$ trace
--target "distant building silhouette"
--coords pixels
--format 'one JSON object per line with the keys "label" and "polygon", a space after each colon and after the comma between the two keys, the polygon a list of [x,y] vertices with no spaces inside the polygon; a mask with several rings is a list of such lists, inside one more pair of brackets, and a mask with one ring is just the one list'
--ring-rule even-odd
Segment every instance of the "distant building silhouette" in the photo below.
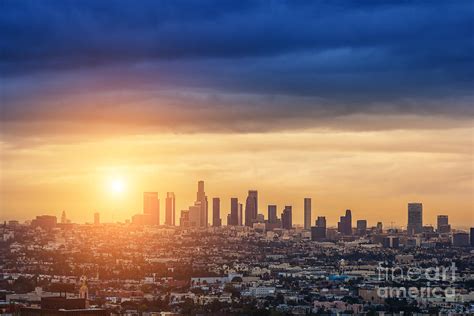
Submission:
{"label": "distant building silhouette", "polygon": [[193,206],[190,206],[188,211],[189,213],[189,226],[194,227],[200,227],[201,221],[201,212],[202,208],[201,206],[201,202],[197,201],[196,201]]}
{"label": "distant building silhouette", "polygon": [[190,223],[189,210],[182,210],[181,213],[180,217],[180,221],[179,225],[182,227],[189,227],[190,225]]}
{"label": "distant building silhouette", "polygon": [[220,227],[222,224],[221,218],[220,215],[220,198],[216,197],[212,199],[213,203],[213,219],[212,226],[216,227]]}
{"label": "distant building silhouette", "polygon": [[36,219],[33,219],[31,223],[31,226],[34,227],[39,227],[45,229],[51,229],[57,226],[57,218],[56,216],[46,215],[42,215],[40,216],[36,216]]}
{"label": "distant building silhouette", "polygon": [[158,193],[156,192],[144,192],[143,199],[143,214],[148,215],[151,221],[151,222],[147,224],[158,225],[160,224],[160,202],[158,198]]}
{"label": "distant building silhouette", "polygon": [[231,208],[229,216],[228,215],[228,220],[227,225],[233,226],[237,226],[239,222],[239,207],[238,198],[231,198]]}
{"label": "distant building silhouette", "polygon": [[318,216],[315,223],[316,225],[316,227],[322,227],[326,228],[326,218],[323,216]]}
{"label": "distant building silhouette", "polygon": [[437,232],[440,233],[449,233],[451,229],[450,225],[449,224],[448,215],[438,215],[437,218]]}
{"label": "distant building silhouette", "polygon": [[383,231],[383,223],[381,222],[377,222],[376,229],[377,233],[382,233]]}
{"label": "distant building silhouette", "polygon": [[256,222],[258,211],[258,191],[254,190],[249,190],[248,192],[248,196],[246,200],[245,211],[245,226],[247,226],[252,227],[253,223]]}
{"label": "distant building silhouette", "polygon": [[364,236],[366,234],[367,230],[367,220],[357,220],[356,224],[357,234],[360,236]]}
{"label": "distant building silhouette", "polygon": [[206,194],[205,196],[204,185],[204,180],[203,182],[202,180],[198,182],[198,187],[197,198],[196,202],[200,202],[200,208],[199,225],[197,226],[203,227],[207,227],[208,225],[208,202]]}
{"label": "distant building silhouette", "polygon": [[409,235],[418,234],[422,232],[423,223],[422,218],[422,203],[408,203],[408,216],[407,231]]}
{"label": "distant building silhouette", "polygon": [[349,210],[346,210],[345,216],[341,216],[340,219],[340,221],[338,223],[338,232],[342,234],[343,235],[349,236],[352,235],[352,219],[351,210],[347,209]]}
{"label": "distant building silhouette", "polygon": [[277,217],[277,206],[275,205],[268,205],[268,222],[274,224],[272,223],[276,223],[278,218]]}
{"label": "distant building silhouette", "polygon": [[281,216],[282,226],[283,229],[292,229],[292,206],[285,206]]}
{"label": "distant building silhouette", "polygon": [[315,227],[311,227],[311,239],[314,241],[321,241],[326,239],[326,219],[324,216],[320,216],[316,219],[315,223],[316,225]]}
{"label": "distant building silhouette", "polygon": [[167,194],[165,202],[165,225],[171,226],[175,226],[175,194],[172,192],[167,192]]}
{"label": "distant building silhouette", "polygon": [[304,229],[309,230],[310,230],[311,226],[311,220],[312,216],[311,212],[312,212],[311,202],[311,198],[304,198]]}
{"label": "distant building silhouette", "polygon": [[184,225],[192,227],[207,227],[208,223],[208,202],[207,197],[204,190],[204,181],[198,181],[198,188],[196,196],[196,200],[192,206],[190,206],[186,214],[186,212],[181,211],[180,222],[180,226]]}
{"label": "distant building silhouette", "polygon": [[266,230],[270,230],[270,231],[277,228],[281,228],[281,221],[277,216],[277,206],[275,205],[268,205],[268,212],[267,216],[268,218],[265,225],[266,229]]}

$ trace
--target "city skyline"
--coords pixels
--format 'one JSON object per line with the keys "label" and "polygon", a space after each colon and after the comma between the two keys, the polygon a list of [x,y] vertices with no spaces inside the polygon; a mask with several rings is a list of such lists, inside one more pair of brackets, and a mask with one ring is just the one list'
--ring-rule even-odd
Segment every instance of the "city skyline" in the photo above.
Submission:
{"label": "city skyline", "polygon": [[[222,205],[226,204],[221,202],[221,197],[213,197],[209,199],[205,192],[205,181],[199,180],[195,203],[188,208],[179,211],[175,210],[176,198],[174,192],[167,192],[164,204],[164,209],[160,206],[159,192],[143,192],[143,212],[133,215],[129,218],[125,218],[123,222],[141,225],[158,225],[187,227],[252,226],[262,220],[256,220],[260,215],[267,223],[275,224],[275,215],[278,220],[279,225],[285,225],[284,228],[299,227],[309,230],[313,227],[317,226],[322,217],[325,226],[335,228],[343,235],[358,234],[361,229],[366,230],[368,226],[366,217],[361,213],[358,217],[352,218],[352,209],[346,208],[344,216],[340,211],[339,218],[333,223],[325,218],[332,217],[322,213],[315,214],[311,206],[312,197],[304,197],[302,209],[294,212],[295,208],[291,205],[285,204],[279,212],[279,206],[275,204],[267,204],[264,211],[258,208],[258,190],[248,190],[246,206],[239,202],[239,197],[230,197],[228,211],[222,212]],[[449,232],[451,227],[465,229],[469,228],[471,224],[459,225],[452,225],[451,218],[448,222],[449,215],[435,214],[436,222],[432,223],[423,216],[423,202],[407,202],[406,223],[398,223],[391,220],[387,223],[389,228],[404,228],[408,234],[420,234],[425,226],[438,230],[442,229]],[[93,223],[99,222],[100,213],[96,209],[93,213]],[[376,227],[384,221],[376,218],[370,226]],[[66,213],[62,209],[61,218],[61,223],[66,223]],[[290,211],[289,219],[283,220],[284,214],[288,214],[287,207]],[[53,214],[47,213],[39,215],[56,216]],[[302,223],[298,222],[295,218],[302,218]],[[67,221],[69,224],[72,220],[68,217]],[[183,216],[186,216],[185,223],[183,223]],[[18,220],[16,217],[8,220]],[[81,223],[91,223],[86,220]],[[211,199],[211,207],[208,206]],[[236,217],[232,218],[233,213]]]}
{"label": "city skyline", "polygon": [[262,315],[462,315],[474,312],[474,46],[473,36],[474,6],[472,1],[248,0],[0,0],[0,232],[0,311],[6,315],[49,316]]}
{"label": "city skyline", "polygon": [[[316,208],[334,220],[337,210],[350,208],[364,212],[369,220],[404,222],[405,218],[396,216],[407,201],[424,201],[429,219],[439,212],[449,212],[454,226],[473,222],[473,123],[471,5],[469,1],[426,3],[338,3],[286,2],[232,4],[204,2],[199,5],[182,2],[168,6],[149,0],[139,6],[123,3],[111,6],[65,1],[19,2],[6,0],[0,17],[2,38],[6,39],[2,61],[2,96],[0,122],[0,218],[30,218],[42,211],[67,209],[74,220],[80,220],[81,214],[98,209],[108,221],[122,220],[141,209],[140,196],[144,191],[158,191],[163,200],[168,190],[177,194],[176,210],[186,209],[195,192],[190,183],[199,178],[207,180],[210,192],[226,201],[237,193],[245,209],[245,192],[253,188],[262,191],[262,203],[291,204],[298,208],[305,195],[314,195]],[[185,19],[175,14],[187,11]],[[109,182],[115,181],[113,193]]]}

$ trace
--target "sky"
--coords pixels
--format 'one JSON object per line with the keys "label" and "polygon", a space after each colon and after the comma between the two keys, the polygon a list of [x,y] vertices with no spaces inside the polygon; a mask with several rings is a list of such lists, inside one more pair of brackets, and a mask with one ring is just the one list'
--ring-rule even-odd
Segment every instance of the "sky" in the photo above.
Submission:
{"label": "sky", "polygon": [[[205,180],[208,197],[221,197],[224,223],[233,195],[244,203],[248,189],[259,189],[259,212],[266,214],[266,204],[293,205],[294,222],[302,223],[303,197],[313,197],[313,217],[325,215],[332,226],[349,207],[355,219],[368,219],[370,226],[381,220],[387,225],[406,226],[407,202],[418,201],[424,204],[425,224],[435,224],[437,214],[448,214],[453,226],[474,226],[473,102],[474,66],[474,7],[471,1],[171,1],[2,1],[0,16],[0,220],[26,220],[40,214],[60,215],[63,209],[74,222],[92,221],[95,210],[100,212],[104,221],[122,221],[142,211],[142,191],[158,191],[163,203],[167,191],[176,192],[178,212],[193,204],[198,180]],[[124,184],[123,193],[111,192],[109,183],[119,178]]]}

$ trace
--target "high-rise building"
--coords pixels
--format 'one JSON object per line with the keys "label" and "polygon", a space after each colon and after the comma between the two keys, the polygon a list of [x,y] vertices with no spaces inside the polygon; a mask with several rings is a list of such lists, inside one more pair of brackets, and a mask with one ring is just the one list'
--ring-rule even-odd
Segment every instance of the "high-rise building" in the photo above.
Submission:
{"label": "high-rise building", "polygon": [[277,206],[275,205],[268,205],[268,222],[273,224],[277,222]]}
{"label": "high-rise building", "polygon": [[376,229],[377,233],[382,233],[383,231],[383,223],[381,222],[377,222],[377,224]]}
{"label": "high-rise building", "polygon": [[266,230],[270,231],[275,229],[277,228],[281,228],[281,221],[277,216],[277,206],[275,205],[268,205],[268,219],[265,224]]}
{"label": "high-rise building", "polygon": [[412,235],[413,234],[417,234],[422,232],[423,221],[422,220],[422,203],[408,203],[408,219],[407,230],[408,234]]}
{"label": "high-rise building", "polygon": [[356,224],[357,232],[358,235],[361,236],[365,235],[367,230],[367,220],[357,220]]}
{"label": "high-rise building", "polygon": [[309,230],[311,227],[311,205],[311,198],[304,198],[304,229]]}
{"label": "high-rise building", "polygon": [[228,220],[227,225],[233,226],[237,226],[238,225],[239,217],[239,207],[238,198],[231,198],[231,208],[229,216],[228,215]]}
{"label": "high-rise building", "polygon": [[165,204],[165,225],[171,226],[175,226],[175,194],[172,192],[167,192],[167,194]]}
{"label": "high-rise building", "polygon": [[316,225],[315,227],[311,227],[311,239],[314,241],[320,241],[326,239],[326,219],[324,216],[320,216],[316,219],[315,223]]}
{"label": "high-rise building", "polygon": [[292,229],[292,206],[285,206],[281,216],[282,226],[283,229]]}
{"label": "high-rise building", "polygon": [[183,227],[189,227],[190,225],[190,223],[189,210],[183,210],[181,211],[180,220],[180,226]]}
{"label": "high-rise building", "polygon": [[219,227],[222,225],[221,221],[220,212],[220,198],[216,197],[212,199],[213,203],[213,224],[211,224],[215,227]]}
{"label": "high-rise building", "polygon": [[208,223],[208,202],[206,194],[205,196],[204,185],[204,180],[203,182],[202,180],[198,182],[198,187],[197,198],[196,202],[200,202],[200,206],[201,208],[200,213],[200,217],[199,226],[202,227],[207,227]]}
{"label": "high-rise building", "polygon": [[318,216],[317,220],[316,221],[316,227],[322,227],[326,228],[326,218],[323,216]]}
{"label": "high-rise building", "polygon": [[342,235],[346,235],[348,236],[352,235],[352,221],[351,210],[347,209],[345,215],[340,217],[340,222],[338,222],[338,232],[342,234]]}
{"label": "high-rise building", "polygon": [[150,220],[150,224],[155,225],[159,225],[160,223],[160,206],[157,192],[144,192],[143,201],[143,212],[144,214],[149,216]]}
{"label": "high-rise building", "polygon": [[[208,223],[208,202],[207,197],[204,190],[204,181],[198,181],[198,188],[196,196],[196,200],[193,206],[190,206],[188,210],[188,214],[183,214],[189,217],[189,226],[194,227],[207,227]],[[186,221],[183,222],[186,223]],[[181,218],[180,221],[181,223]]]}
{"label": "high-rise building", "polygon": [[33,219],[31,222],[31,226],[34,227],[40,227],[44,229],[51,229],[57,226],[57,218],[56,216],[46,215],[42,215],[40,216],[36,216],[36,219]]}
{"label": "high-rise building", "polygon": [[94,214],[94,225],[100,225],[100,213],[96,212]]}
{"label": "high-rise building", "polygon": [[245,226],[247,226],[252,227],[254,222],[256,222],[258,211],[258,191],[254,190],[249,190],[248,192],[248,196],[246,200],[245,211]]}
{"label": "high-rise building", "polygon": [[196,201],[193,206],[190,206],[188,210],[189,216],[189,226],[194,227],[201,227],[201,219],[202,211],[201,213],[202,208],[201,206],[201,202],[197,201]]}
{"label": "high-rise building", "polygon": [[438,233],[449,233],[451,229],[450,225],[449,224],[448,215],[438,215],[437,218],[437,229]]}

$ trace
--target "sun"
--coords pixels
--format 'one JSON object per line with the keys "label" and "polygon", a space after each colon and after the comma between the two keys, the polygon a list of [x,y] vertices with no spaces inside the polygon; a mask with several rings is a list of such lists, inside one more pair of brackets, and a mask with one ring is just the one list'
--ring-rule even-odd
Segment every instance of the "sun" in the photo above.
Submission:
{"label": "sun", "polygon": [[125,183],[122,178],[114,178],[110,180],[109,184],[109,188],[110,192],[116,195],[123,193],[125,190]]}

